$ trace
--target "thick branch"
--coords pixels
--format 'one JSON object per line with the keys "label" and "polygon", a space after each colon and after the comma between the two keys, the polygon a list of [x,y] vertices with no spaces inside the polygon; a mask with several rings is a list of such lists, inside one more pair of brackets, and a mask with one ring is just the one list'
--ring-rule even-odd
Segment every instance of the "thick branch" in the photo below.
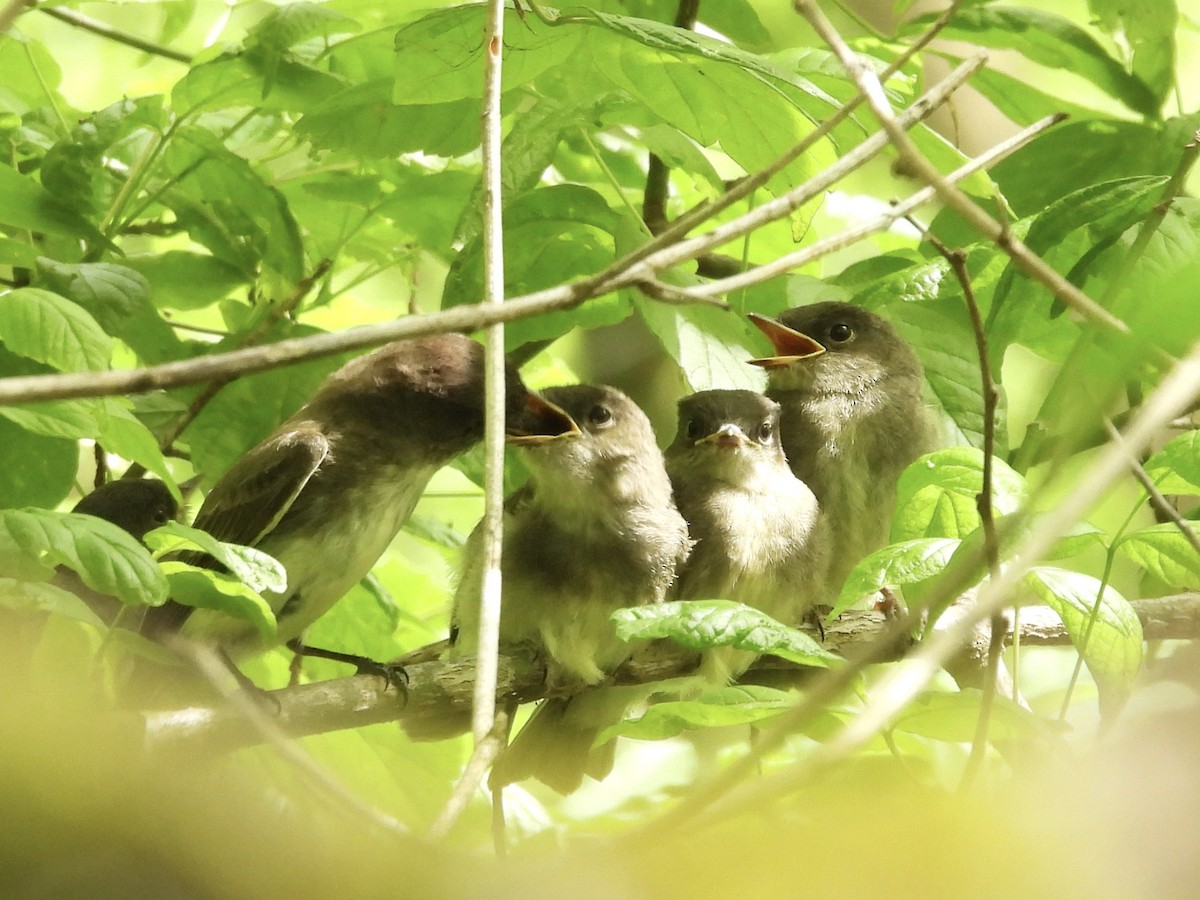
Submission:
{"label": "thick branch", "polygon": [[[269,692],[279,709],[274,721],[284,733],[298,737],[399,720],[415,732],[448,735],[467,731],[474,687],[474,667],[471,661],[448,662],[435,659],[408,665],[409,684],[406,700],[377,676],[363,674]],[[215,704],[146,714],[146,745],[155,752],[186,748],[199,739],[229,750],[262,742],[261,731],[247,720],[232,703]],[[1133,602],[1147,640],[1200,639],[1200,594],[1186,594]],[[848,657],[890,636],[893,623],[878,611],[847,611],[825,632],[824,647]],[[500,655],[496,701],[532,702],[545,696],[545,671],[543,665],[517,655]],[[675,655],[661,655],[641,665],[627,664],[615,676],[617,683],[642,683],[686,675],[695,669],[696,656],[682,649]],[[1057,615],[1047,607],[1026,607],[1021,610],[1020,639],[1025,645],[1068,646],[1071,640]],[[765,656],[744,677],[743,681],[778,680],[782,672],[800,681],[820,672]],[[987,655],[988,635],[981,632],[962,653]],[[894,644],[886,659],[898,659],[906,647]]]}

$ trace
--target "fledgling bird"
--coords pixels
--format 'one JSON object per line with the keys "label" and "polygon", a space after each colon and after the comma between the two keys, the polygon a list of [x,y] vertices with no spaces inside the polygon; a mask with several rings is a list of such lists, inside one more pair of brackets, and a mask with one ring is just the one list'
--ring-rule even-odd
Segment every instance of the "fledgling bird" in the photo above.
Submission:
{"label": "fledgling bird", "polygon": [[[501,642],[534,647],[546,659],[550,684],[557,689],[599,684],[631,655],[633,648],[617,638],[610,616],[616,609],[662,602],[690,548],[686,524],[673,503],[670,483],[649,419],[624,393],[607,386],[578,385],[545,389],[543,397],[570,416],[573,425],[554,437],[513,437],[531,474],[528,482],[505,501],[502,566],[503,588]],[[606,687],[567,698],[545,700],[493,769],[492,784],[503,784],[533,775],[565,794],[580,784],[585,771],[599,778],[611,767],[611,753],[589,754],[598,730],[618,720],[629,700],[620,690]],[[478,599],[482,574],[481,532],[477,529],[468,542],[461,581],[454,600],[451,640],[457,654],[473,654],[478,640]]]}
{"label": "fledgling bird", "polygon": [[[484,352],[480,344],[461,334],[446,334],[394,342],[349,362],[326,378],[312,399],[231,467],[207,496],[193,524],[221,540],[253,546],[280,560],[288,575],[286,592],[266,596],[278,619],[277,644],[296,638],[370,571],[406,521],[434,472],[478,442],[484,433]],[[253,625],[222,613],[170,604],[148,612],[151,635],[184,627],[185,635],[215,643],[235,655],[266,649]],[[532,397],[511,365],[506,380],[507,427],[516,427]],[[195,563],[216,567],[210,557]]]}
{"label": "fledgling bird", "polygon": [[934,429],[922,396],[924,373],[916,354],[887,321],[864,309],[844,302],[824,302],[784,311],[777,320],[752,314],[749,318],[771,340],[777,355],[750,361],[768,370],[767,396],[781,403],[781,441],[793,473],[813,490],[829,526],[832,549],[827,583],[833,593],[839,590],[851,568],[866,555],[887,543],[899,475],[919,456],[934,449]]}
{"label": "fledgling bird", "polygon": [[[677,506],[687,521],[694,545],[671,594],[675,600],[728,599],[759,610],[784,624],[796,627],[822,594],[829,549],[827,526],[812,490],[789,469],[779,437],[780,404],[760,394],[743,390],[709,390],[680,399],[677,437],[665,452],[666,467],[674,488]],[[704,651],[700,673],[709,683],[722,685],[745,671],[757,656],[753,652],[721,647]]]}

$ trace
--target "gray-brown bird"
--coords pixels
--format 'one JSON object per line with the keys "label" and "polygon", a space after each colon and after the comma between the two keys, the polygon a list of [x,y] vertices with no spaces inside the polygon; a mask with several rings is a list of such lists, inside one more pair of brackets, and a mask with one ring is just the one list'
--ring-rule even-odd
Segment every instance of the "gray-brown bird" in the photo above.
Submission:
{"label": "gray-brown bird", "polygon": [[[529,645],[546,660],[551,685],[560,689],[599,684],[629,657],[633,648],[617,638],[610,616],[617,609],[662,602],[690,548],[686,524],[673,503],[670,483],[648,418],[623,392],[607,386],[578,385],[545,389],[543,398],[568,413],[575,426],[554,437],[513,437],[530,472],[529,482],[507,499],[504,511],[502,643]],[[493,784],[503,784],[533,775],[565,794],[580,784],[585,771],[601,778],[611,764],[611,752],[591,755],[592,742],[601,728],[618,720],[628,701],[619,689],[603,688],[566,699],[545,700],[493,769]],[[458,654],[473,654],[478,640],[478,600],[481,576],[481,536],[478,529],[468,541],[462,579],[454,601],[452,642]]]}
{"label": "gray-brown bird", "polygon": [[[484,428],[484,355],[482,345],[457,333],[394,342],[347,363],[324,381],[312,399],[238,460],[208,494],[194,524],[222,541],[251,545],[277,558],[288,572],[286,591],[266,596],[279,622],[274,641],[264,642],[250,623],[216,611],[170,605],[148,612],[150,634],[174,630],[186,623],[185,634],[215,643],[236,655],[295,639],[368,573],[402,527],[435,471],[482,439]],[[506,377],[508,428],[517,428],[532,397],[511,365]],[[211,558],[204,557],[195,563],[215,567]]]}
{"label": "gray-brown bird", "polygon": [[[679,600],[728,599],[750,606],[789,626],[797,626],[814,603],[821,600],[829,549],[828,530],[812,490],[792,473],[783,452],[779,432],[780,405],[761,394],[742,390],[709,390],[680,399],[677,436],[664,453],[678,508],[688,523],[694,546],[671,594]],[[744,672],[756,657],[755,653],[725,647],[706,650],[702,657],[701,675],[713,684],[722,684]]]}
{"label": "gray-brown bird", "polygon": [[888,322],[865,309],[843,302],[824,302],[787,310],[776,320],[753,314],[749,318],[772,342],[776,355],[750,361],[768,370],[768,396],[781,404],[781,442],[793,473],[813,490],[829,526],[832,551],[828,575],[829,591],[837,593],[853,565],[887,542],[900,472],[919,456],[934,449],[934,430],[923,397],[924,371],[915,353]]}

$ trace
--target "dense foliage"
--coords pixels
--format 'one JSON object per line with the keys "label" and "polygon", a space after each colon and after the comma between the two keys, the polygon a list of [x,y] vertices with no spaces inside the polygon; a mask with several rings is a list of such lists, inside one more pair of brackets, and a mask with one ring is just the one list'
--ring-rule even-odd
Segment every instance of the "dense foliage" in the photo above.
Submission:
{"label": "dense foliage", "polygon": [[[0,376],[145,367],[481,301],[483,288],[480,139],[484,6],[417,3],[88,4],[118,30],[152,43],[139,49],[81,30],[73,5],[26,10],[0,38]],[[1132,476],[1112,487],[1088,480],[1087,465],[1109,439],[1104,418],[1123,425],[1200,334],[1200,205],[1185,191],[1196,129],[1195,28],[1168,0],[1138,6],[1093,0],[1068,12],[965,1],[935,42],[886,79],[887,99],[900,110],[977,48],[1008,51],[969,80],[978,95],[951,99],[952,115],[910,130],[918,149],[945,174],[1013,130],[1062,111],[1071,115],[960,188],[1129,329],[1116,331],[1070,309],[955,213],[926,204],[913,216],[941,245],[962,252],[1000,392],[991,498],[1009,549],[1063,498],[1089,491],[1098,506],[1030,569],[1013,601],[1047,604],[1059,614],[1091,673],[1076,688],[1073,651],[1028,651],[1008,660],[1027,706],[936,681],[863,751],[842,761],[849,781],[890,753],[900,777],[930,788],[960,781],[983,706],[990,709],[992,740],[1042,753],[1060,750],[1064,720],[1090,736],[1097,707],[1111,720],[1137,691],[1145,642],[1132,600],[1200,589],[1200,559],[1181,528],[1157,515]],[[664,0],[597,0],[583,8],[509,10],[505,24],[502,169],[506,295],[516,297],[596,273],[650,239],[656,202],[669,220],[773,162],[858,93],[839,60],[786,5],[758,0],[709,0],[693,30],[673,26],[677,3]],[[712,387],[762,387],[761,372],[744,363],[767,347],[743,316],[826,298],[860,303],[890,319],[920,354],[947,446],[904,476],[890,545],[863,561],[831,604],[838,612],[889,586],[915,607],[945,604],[937,579],[981,546],[985,392],[963,282],[935,243],[901,220],[799,267],[727,294],[728,307],[660,302],[627,285],[571,309],[509,322],[505,338],[531,384],[610,380],[644,403],[666,444],[676,396]],[[244,376],[211,391],[202,383],[152,393],[0,405],[0,608],[46,614],[19,628],[32,679],[68,651],[98,662],[68,665],[101,677],[100,705],[119,702],[126,662],[151,652],[128,635],[115,642],[77,598],[47,580],[60,565],[134,608],[182,590],[273,627],[255,591],[279,573],[251,554],[228,558],[243,579],[186,573],[158,558],[196,535],[170,526],[146,547],[66,511],[91,483],[136,465],[176,486],[196,477],[201,492],[308,396],[341,355]],[[517,789],[509,814],[523,832],[582,818],[591,826],[653,818],[672,791],[745,752],[745,732],[721,727],[769,722],[796,701],[794,687],[737,686],[658,706],[615,731],[629,734],[616,775],[568,800]],[[438,475],[414,518],[372,575],[311,631],[311,642],[388,659],[445,636],[447,596],[463,540],[482,509],[477,455]],[[684,290],[779,257],[876,217],[916,188],[890,148],[786,215],[660,276]],[[373,803],[419,831],[438,813],[469,751],[468,739],[414,745],[391,725],[305,739],[305,747]],[[715,221],[728,221],[824,171],[878,129],[864,105]],[[1200,447],[1189,422],[1161,434],[1143,468],[1164,495],[1200,495]],[[883,34],[844,10],[826,11],[880,71],[931,26],[932,14],[904,20]],[[836,698],[767,762],[773,771],[801,758],[871,702],[871,671],[857,693]],[[630,634],[674,634],[701,646],[728,611],[719,605],[624,624]],[[820,664],[801,639],[744,621],[745,645]],[[248,667],[262,685],[285,685],[290,655],[276,651]],[[262,749],[219,764],[265,768],[281,789],[294,780]],[[470,844],[486,843],[486,802],[481,796],[459,833]],[[990,748],[988,776],[1003,781],[1012,758]],[[308,678],[344,676],[337,664],[310,663]]]}

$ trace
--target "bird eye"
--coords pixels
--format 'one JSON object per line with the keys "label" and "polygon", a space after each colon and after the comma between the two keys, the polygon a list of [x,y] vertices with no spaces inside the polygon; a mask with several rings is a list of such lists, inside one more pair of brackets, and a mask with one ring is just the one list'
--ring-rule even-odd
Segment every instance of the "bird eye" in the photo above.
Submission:
{"label": "bird eye", "polygon": [[589,412],[587,418],[590,423],[597,426],[604,426],[611,422],[612,418],[612,413],[605,405],[595,405]]}
{"label": "bird eye", "polygon": [[831,340],[837,343],[843,343],[851,339],[854,333],[852,327],[844,323],[836,323],[829,330],[829,336]]}
{"label": "bird eye", "polygon": [[694,419],[690,419],[686,423],[684,431],[685,435],[688,440],[697,440],[701,435],[701,430],[698,422]]}
{"label": "bird eye", "polygon": [[760,424],[757,431],[757,438],[759,442],[764,443],[770,440],[773,434],[774,429],[772,423],[768,421]]}

